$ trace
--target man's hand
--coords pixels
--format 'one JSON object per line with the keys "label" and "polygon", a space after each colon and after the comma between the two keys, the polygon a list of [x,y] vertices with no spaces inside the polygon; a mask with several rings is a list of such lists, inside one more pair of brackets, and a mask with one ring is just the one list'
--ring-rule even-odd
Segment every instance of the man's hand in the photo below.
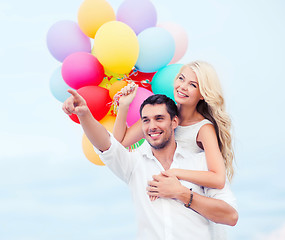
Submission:
{"label": "man's hand", "polygon": [[148,182],[147,193],[150,197],[154,197],[173,198],[177,198],[177,195],[181,192],[183,187],[177,178],[177,177],[167,172],[161,172],[161,174],[159,175],[155,175],[153,176],[153,180]]}
{"label": "man's hand", "polygon": [[69,115],[74,114],[79,115],[77,116],[82,116],[88,112],[89,110],[85,100],[84,99],[81,95],[80,95],[74,90],[69,89],[68,92],[73,95],[69,97],[63,104],[62,108],[65,113]]}

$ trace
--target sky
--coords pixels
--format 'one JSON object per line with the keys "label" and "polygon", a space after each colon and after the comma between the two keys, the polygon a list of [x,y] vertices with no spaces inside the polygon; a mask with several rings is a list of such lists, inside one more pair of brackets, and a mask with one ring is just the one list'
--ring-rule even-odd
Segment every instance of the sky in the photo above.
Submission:
{"label": "sky", "polygon": [[[77,13],[82,1],[55,0],[45,1],[28,0],[24,1],[17,0],[5,1],[1,0],[0,5],[0,27],[1,31],[0,46],[1,115],[0,122],[0,239],[9,240],[86,239],[134,239],[136,228],[132,200],[127,186],[113,175],[105,166],[96,166],[86,159],[81,148],[82,129],[65,115],[61,109],[62,103],[55,99],[49,90],[49,82],[53,71],[61,65],[48,51],[46,43],[46,35],[50,27],[59,20],[77,20]],[[241,1],[227,0],[204,0],[200,1],[184,0],[152,0],[157,12],[158,23],[168,21],[181,25],[187,32],[189,43],[186,55],[178,62],[184,64],[196,59],[208,61],[216,68],[223,87],[227,109],[232,119],[233,125],[234,146],[236,159],[235,174],[232,189],[236,196],[239,208],[239,221],[235,227],[228,227],[229,239],[279,240],[285,238],[285,201],[283,144],[285,143],[284,110],[285,29],[284,2],[280,0]],[[123,0],[108,0],[116,12]]]}

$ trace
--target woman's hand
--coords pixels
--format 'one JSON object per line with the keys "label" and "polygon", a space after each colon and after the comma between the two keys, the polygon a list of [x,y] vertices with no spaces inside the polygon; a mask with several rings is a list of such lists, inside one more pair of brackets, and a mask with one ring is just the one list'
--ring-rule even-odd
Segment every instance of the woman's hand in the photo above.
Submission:
{"label": "woman's hand", "polygon": [[129,107],[129,106],[133,100],[135,98],[138,87],[139,86],[134,83],[134,81],[123,88],[121,90],[122,95],[119,99],[119,106],[124,106]]}
{"label": "woman's hand", "polygon": [[174,169],[169,169],[164,172],[165,173],[169,176],[173,176],[178,178],[179,180],[178,174],[179,176],[178,172],[179,174],[179,169],[178,169],[172,168]]}
{"label": "woman's hand", "polygon": [[178,194],[182,192],[182,190],[181,190],[183,187],[179,181],[176,177],[165,172],[163,172],[159,175],[155,175],[153,176],[153,180],[148,182],[147,193],[150,197],[156,197],[173,198],[177,198]]}

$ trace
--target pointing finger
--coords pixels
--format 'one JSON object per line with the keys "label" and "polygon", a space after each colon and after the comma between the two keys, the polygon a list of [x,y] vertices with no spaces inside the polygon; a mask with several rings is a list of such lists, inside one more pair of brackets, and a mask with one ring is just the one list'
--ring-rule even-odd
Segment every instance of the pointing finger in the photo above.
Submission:
{"label": "pointing finger", "polygon": [[77,91],[72,89],[68,89],[67,91],[73,96],[76,101],[83,99],[82,98],[82,97]]}

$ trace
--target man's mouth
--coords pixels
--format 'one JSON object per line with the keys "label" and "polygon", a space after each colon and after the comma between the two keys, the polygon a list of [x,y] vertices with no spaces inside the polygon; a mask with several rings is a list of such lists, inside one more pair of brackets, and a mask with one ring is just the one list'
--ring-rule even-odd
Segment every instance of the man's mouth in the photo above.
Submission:
{"label": "man's mouth", "polygon": [[153,133],[149,133],[148,135],[153,139],[155,139],[159,137],[162,133],[163,132],[157,132]]}

